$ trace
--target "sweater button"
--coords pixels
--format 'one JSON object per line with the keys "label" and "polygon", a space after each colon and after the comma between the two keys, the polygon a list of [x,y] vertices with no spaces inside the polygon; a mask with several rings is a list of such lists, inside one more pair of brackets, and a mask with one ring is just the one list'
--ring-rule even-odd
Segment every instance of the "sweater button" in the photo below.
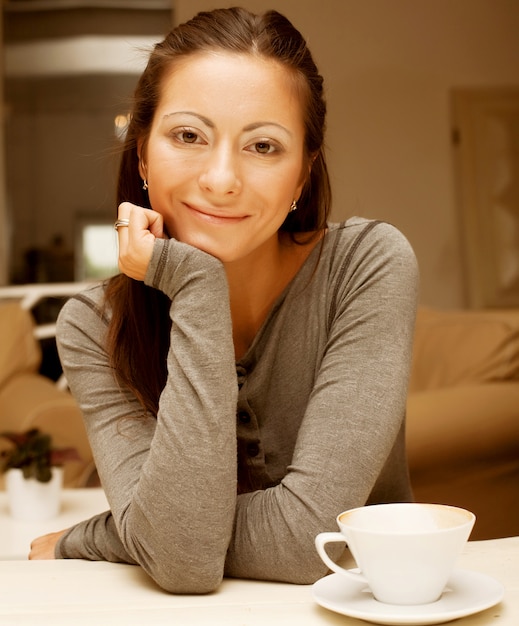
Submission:
{"label": "sweater button", "polygon": [[247,444],[247,452],[250,457],[256,457],[259,453],[259,447],[258,443],[254,442],[250,442],[252,443]]}
{"label": "sweater button", "polygon": [[245,411],[241,411],[239,412],[238,413],[238,419],[241,424],[246,424],[250,423],[251,419],[250,415]]}

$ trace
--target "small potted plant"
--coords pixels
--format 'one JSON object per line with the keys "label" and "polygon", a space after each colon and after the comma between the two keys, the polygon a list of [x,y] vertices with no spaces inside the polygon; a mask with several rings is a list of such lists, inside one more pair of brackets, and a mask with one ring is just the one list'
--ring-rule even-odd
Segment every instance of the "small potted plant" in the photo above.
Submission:
{"label": "small potted plant", "polygon": [[63,478],[62,466],[64,462],[80,460],[78,453],[74,448],[57,448],[52,446],[52,439],[50,435],[42,433],[39,429],[34,428],[22,433],[2,432],[0,436],[11,443],[10,447],[0,452],[1,471],[6,474],[6,489],[11,513],[16,519],[39,521],[52,518],[58,513],[60,505],[60,497]]}

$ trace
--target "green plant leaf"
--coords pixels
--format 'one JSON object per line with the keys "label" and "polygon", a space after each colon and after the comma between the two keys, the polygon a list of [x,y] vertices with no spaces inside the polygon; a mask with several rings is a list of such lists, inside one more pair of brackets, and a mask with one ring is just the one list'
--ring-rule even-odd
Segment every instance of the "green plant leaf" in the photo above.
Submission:
{"label": "green plant leaf", "polygon": [[81,460],[76,448],[53,448],[51,435],[40,433],[39,429],[31,429],[22,433],[6,432],[0,433],[0,437],[7,439],[11,444],[11,448],[0,453],[0,458],[2,462],[1,471],[3,472],[15,468],[22,469],[25,479],[34,478],[41,482],[49,482],[52,476],[51,467],[62,466],[65,462]]}

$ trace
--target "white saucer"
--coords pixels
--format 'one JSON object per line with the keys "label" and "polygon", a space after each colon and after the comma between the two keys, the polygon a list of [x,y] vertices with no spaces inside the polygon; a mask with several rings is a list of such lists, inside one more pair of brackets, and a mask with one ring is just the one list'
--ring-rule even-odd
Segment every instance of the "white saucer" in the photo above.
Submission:
{"label": "white saucer", "polygon": [[364,584],[349,580],[339,574],[331,574],[317,581],[312,588],[314,598],[319,605],[341,614],[378,624],[397,625],[420,625],[435,624],[452,620],[485,610],[501,601],[504,595],[504,589],[500,582],[486,574],[465,570],[455,570],[441,598],[436,602],[423,605],[409,606],[391,605],[376,601],[370,591]]}

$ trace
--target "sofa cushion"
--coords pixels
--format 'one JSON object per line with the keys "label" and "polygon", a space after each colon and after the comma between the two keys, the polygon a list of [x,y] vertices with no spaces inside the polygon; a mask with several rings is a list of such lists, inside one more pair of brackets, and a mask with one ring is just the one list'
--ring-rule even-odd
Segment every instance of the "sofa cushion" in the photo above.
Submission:
{"label": "sofa cushion", "polygon": [[[11,431],[20,432],[38,427],[42,432],[51,435],[53,444],[57,447],[75,447],[81,460],[64,464],[64,484],[68,487],[84,486],[85,472],[91,473],[92,455],[88,441],[80,409],[70,393],[58,389],[52,381],[38,374],[25,373],[17,376],[0,391],[0,431]],[[0,439],[0,450],[9,448],[10,444],[4,439]]]}
{"label": "sofa cushion", "polygon": [[441,472],[447,468],[463,468],[472,472],[477,466],[490,465],[494,466],[512,462],[519,473],[519,382],[497,382],[483,385],[475,384],[418,392],[409,395],[407,402],[407,417],[406,434],[409,465],[413,472],[428,471]]}
{"label": "sofa cushion", "polygon": [[463,507],[475,512],[477,521],[470,539],[479,540],[517,535],[519,527],[519,381],[468,385],[418,392],[409,395],[407,405],[407,448],[411,481],[415,498],[419,501],[444,503]]}
{"label": "sofa cushion", "polygon": [[421,307],[418,312],[414,340],[412,373],[410,383],[410,392],[466,384],[483,383],[507,380],[519,380],[519,310],[513,310],[443,311]]}
{"label": "sofa cushion", "polygon": [[5,302],[0,304],[0,388],[4,386],[6,382],[16,374],[23,372],[37,371],[41,361],[41,347],[33,335],[34,321],[30,312],[22,309],[18,302]]}

